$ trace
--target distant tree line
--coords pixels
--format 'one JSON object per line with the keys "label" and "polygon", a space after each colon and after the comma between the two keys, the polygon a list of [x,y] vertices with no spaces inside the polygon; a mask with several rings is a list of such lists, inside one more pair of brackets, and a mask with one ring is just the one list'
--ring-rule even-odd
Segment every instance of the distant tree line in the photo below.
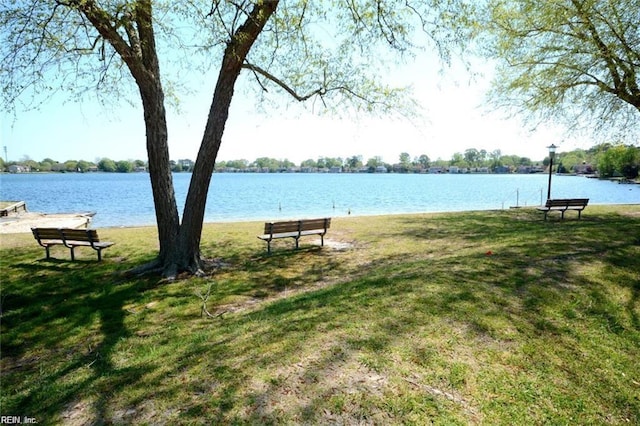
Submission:
{"label": "distant tree line", "polygon": [[[5,171],[9,170],[10,166],[17,165],[31,172],[59,172],[63,173],[70,172],[84,173],[89,172],[101,172],[118,173],[141,172],[147,171],[148,163],[142,160],[122,160],[116,161],[109,158],[103,158],[95,161],[95,162],[83,160],[69,160],[62,162],[50,158],[46,158],[39,162],[26,157],[19,161],[6,161],[0,157],[0,170]],[[177,172],[190,171],[193,166],[193,161],[189,160],[178,160],[178,162],[172,160],[170,163],[173,171]]]}
{"label": "distant tree line", "polygon": [[[425,154],[412,157],[408,152],[402,152],[398,158],[398,162],[392,164],[384,162],[379,155],[363,161],[363,156],[355,155],[347,158],[337,157],[325,157],[304,160],[298,165],[286,159],[262,157],[251,162],[245,159],[216,162],[216,171],[239,171],[278,172],[295,170],[310,171],[372,172],[383,166],[388,172],[405,173],[421,173],[432,167],[446,169],[454,166],[463,169],[484,168],[492,172],[513,172],[522,167],[537,167],[541,170],[546,169],[550,162],[548,156],[541,161],[535,162],[528,158],[515,155],[503,155],[499,149],[491,152],[471,148],[462,152],[454,153],[449,160],[438,159],[433,161]],[[633,179],[638,177],[640,166],[640,147],[629,145],[603,143],[586,150],[580,149],[558,154],[554,162],[555,170],[561,173],[593,173],[598,172],[601,177],[622,177]],[[0,169],[7,172],[12,165],[19,165],[32,172],[90,172],[94,171],[126,173],[147,171],[147,162],[140,160],[127,160],[115,161],[108,158],[103,158],[93,162],[82,160],[69,160],[61,162],[48,158],[38,162],[26,157],[20,161],[6,162],[0,158]],[[191,172],[194,162],[187,158],[169,162],[173,172]]]}
{"label": "distant tree line", "polygon": [[82,173],[95,171],[127,173],[137,171],[146,171],[146,162],[139,160],[127,160],[115,161],[108,158],[99,159],[95,162],[83,160],[69,160],[62,162],[49,158],[48,157],[39,162],[26,157],[19,161],[6,162],[0,158],[0,166],[2,170],[6,170],[13,165],[18,165],[23,167],[32,172],[77,172]]}
{"label": "distant tree line", "polygon": [[[492,172],[513,172],[522,168],[534,170],[547,170],[550,163],[549,157],[534,162],[530,158],[514,155],[503,155],[500,150],[489,151],[472,148],[454,154],[449,160],[438,159],[433,161],[425,154],[413,157],[407,152],[400,153],[397,163],[386,163],[378,155],[363,162],[363,157],[358,155],[346,158],[336,157],[321,157],[316,160],[310,159],[301,162],[299,166],[286,159],[259,158],[252,162],[245,159],[216,162],[216,171],[245,171],[278,172],[294,169],[323,171],[337,168],[344,172],[354,172],[361,171],[374,172],[379,167],[384,167],[387,171],[401,173],[420,173],[432,167],[446,169],[454,166],[460,169],[475,169],[484,168]],[[601,177],[625,177],[631,179],[637,178],[640,165],[640,148],[635,146],[605,143],[594,146],[587,150],[580,149],[558,154],[554,162],[554,170],[560,173],[577,173],[588,174],[598,172]]]}

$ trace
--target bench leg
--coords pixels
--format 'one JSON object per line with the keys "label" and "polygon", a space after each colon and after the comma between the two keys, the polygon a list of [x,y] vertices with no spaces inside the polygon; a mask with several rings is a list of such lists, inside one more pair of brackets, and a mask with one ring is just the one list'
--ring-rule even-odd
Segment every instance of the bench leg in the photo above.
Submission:
{"label": "bench leg", "polygon": [[49,246],[45,246],[46,258],[48,260],[50,259],[50,255]]}
{"label": "bench leg", "polygon": [[269,240],[267,241],[268,249],[268,254],[272,253],[271,252],[271,248],[270,244],[272,242]]}
{"label": "bench leg", "polygon": [[74,251],[74,246],[71,246],[70,248],[71,260],[73,261],[75,260]]}
{"label": "bench leg", "polygon": [[299,247],[299,238],[294,238],[295,240],[295,248],[298,249]]}
{"label": "bench leg", "polygon": [[581,217],[581,211],[583,210],[578,210],[578,218],[580,221]]}
{"label": "bench leg", "polygon": [[324,246],[324,234],[320,235],[321,237],[321,246]]}
{"label": "bench leg", "polygon": [[97,249],[97,253],[98,261],[101,261],[102,260],[101,253],[101,249]]}

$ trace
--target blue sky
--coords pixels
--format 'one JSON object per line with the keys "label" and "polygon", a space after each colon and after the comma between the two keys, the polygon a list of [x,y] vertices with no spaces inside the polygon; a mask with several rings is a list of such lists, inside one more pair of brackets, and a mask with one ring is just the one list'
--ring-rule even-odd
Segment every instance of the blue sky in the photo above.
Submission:
{"label": "blue sky", "polygon": [[[479,77],[473,80],[459,66],[446,70],[442,76],[432,64],[438,61],[423,55],[410,63],[396,68],[392,80],[400,84],[412,84],[415,96],[423,109],[423,118],[412,121],[380,117],[320,116],[294,105],[267,106],[260,112],[255,107],[256,100],[245,90],[236,91],[218,160],[244,159],[253,160],[259,157],[285,158],[297,163],[310,158],[363,156],[364,161],[377,155],[390,163],[397,162],[401,152],[407,152],[413,157],[425,154],[432,159],[450,159],[453,154],[469,148],[484,149],[490,152],[499,148],[503,154],[525,156],[537,161],[544,158],[551,143],[561,146],[560,151],[592,147],[591,141],[577,142],[567,137],[560,128],[542,128],[530,133],[518,119],[505,119],[504,113],[487,110],[484,97],[489,85],[489,77]],[[116,107],[108,108],[89,100],[80,104],[64,101],[64,97],[56,96],[36,111],[19,112],[14,116],[2,115],[1,146],[7,148],[8,159],[13,162],[27,157],[39,161],[47,157],[60,161],[85,159],[91,161],[106,157],[116,160],[131,159],[147,160],[141,108],[122,102]],[[169,110],[170,157],[175,160],[185,158],[195,159],[209,106],[212,90],[204,88],[199,93],[181,98],[181,113]],[[490,66],[484,66],[484,73],[491,74]]]}

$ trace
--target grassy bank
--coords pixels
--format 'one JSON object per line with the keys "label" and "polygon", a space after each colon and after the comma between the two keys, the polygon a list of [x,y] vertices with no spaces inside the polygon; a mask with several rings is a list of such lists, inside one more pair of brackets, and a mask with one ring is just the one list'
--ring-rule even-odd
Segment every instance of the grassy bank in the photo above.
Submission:
{"label": "grassy bank", "polygon": [[301,250],[291,251],[292,241],[278,241],[270,257],[257,237],[262,223],[211,224],[204,227],[203,254],[218,260],[219,269],[212,277],[183,279],[166,284],[150,278],[128,279],[121,272],[152,258],[157,245],[153,228],[100,229],[101,238],[118,243],[104,252],[106,261],[98,263],[92,250],[78,250],[79,261],[70,263],[67,249],[51,251],[59,260],[43,261],[44,252],[29,235],[3,235],[0,256],[2,272],[2,415],[34,416],[40,423],[90,424],[94,423],[211,424],[217,423],[292,424],[425,424],[640,424],[640,206],[589,206],[580,222],[569,212],[569,219],[542,221],[542,215],[531,208],[505,211],[342,218],[335,218],[323,249],[312,239],[301,240]]}

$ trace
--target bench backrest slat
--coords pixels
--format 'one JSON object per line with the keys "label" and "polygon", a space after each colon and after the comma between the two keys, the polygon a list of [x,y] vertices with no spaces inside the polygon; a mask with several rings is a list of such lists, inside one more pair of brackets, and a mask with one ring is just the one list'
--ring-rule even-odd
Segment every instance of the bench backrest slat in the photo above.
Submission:
{"label": "bench backrest slat", "polygon": [[272,234],[288,232],[293,232],[298,230],[298,221],[286,221],[284,222],[275,222],[265,223],[265,234]]}
{"label": "bench backrest slat", "polygon": [[99,237],[98,239],[97,231],[92,229],[63,229],[63,232],[65,239],[70,240],[80,241],[99,242]]}
{"label": "bench backrest slat", "polygon": [[60,240],[62,239],[62,234],[58,228],[32,228],[32,231],[36,239],[51,240],[55,239]]}
{"label": "bench backrest slat", "polygon": [[587,206],[589,199],[579,198],[581,199],[551,199],[546,201],[546,207],[558,207],[579,206]]}
{"label": "bench backrest slat", "polygon": [[53,239],[61,239],[77,241],[99,242],[99,238],[96,229],[84,229],[52,228],[33,228],[32,230],[35,238],[44,240]]}
{"label": "bench backrest slat", "polygon": [[301,231],[324,229],[329,228],[330,224],[330,218],[322,219],[317,219],[305,220],[301,221]]}
{"label": "bench backrest slat", "polygon": [[311,230],[326,229],[330,227],[331,218],[324,218],[320,219],[314,219],[295,221],[271,222],[265,223],[264,234],[274,234],[290,232],[307,231]]}

